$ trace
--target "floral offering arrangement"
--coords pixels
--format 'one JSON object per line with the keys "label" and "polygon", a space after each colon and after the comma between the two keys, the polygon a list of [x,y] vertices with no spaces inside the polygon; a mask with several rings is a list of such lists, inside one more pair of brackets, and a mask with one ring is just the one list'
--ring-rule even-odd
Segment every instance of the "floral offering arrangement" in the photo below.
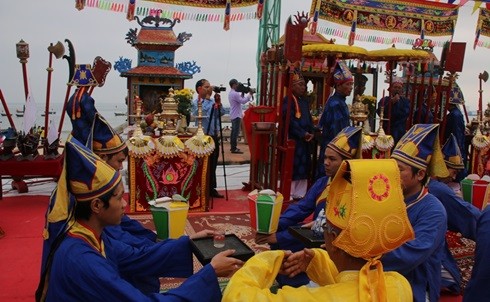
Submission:
{"label": "floral offering arrangement", "polygon": [[178,103],[178,112],[183,115],[187,116],[190,115],[192,105],[191,103],[193,99],[194,91],[194,90],[187,88],[182,88],[184,89],[176,90],[174,92],[174,98]]}
{"label": "floral offering arrangement", "polygon": [[363,104],[368,105],[368,109],[370,114],[370,116],[374,116],[375,112],[376,105],[377,101],[376,97],[367,95],[363,95],[359,96],[359,99]]}

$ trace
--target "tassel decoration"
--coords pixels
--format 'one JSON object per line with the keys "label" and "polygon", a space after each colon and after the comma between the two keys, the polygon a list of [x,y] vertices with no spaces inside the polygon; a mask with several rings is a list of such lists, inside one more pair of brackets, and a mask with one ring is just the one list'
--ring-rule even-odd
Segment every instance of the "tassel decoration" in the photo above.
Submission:
{"label": "tassel decoration", "polygon": [[311,35],[315,35],[317,31],[318,22],[320,6],[321,4],[321,0],[316,0],[316,3],[312,21],[310,25],[310,31]]}
{"label": "tassel decoration", "polygon": [[86,2],[86,0],[76,0],[76,2],[75,6],[78,11],[79,9],[79,11],[84,9]]}
{"label": "tassel decoration", "polygon": [[261,19],[263,13],[264,3],[265,5],[265,0],[258,0],[257,11],[257,19]]}
{"label": "tassel decoration", "polygon": [[352,22],[351,30],[349,34],[348,43],[349,46],[355,45],[354,44],[356,34],[357,20],[357,10],[355,10]]}
{"label": "tassel decoration", "polygon": [[129,0],[128,8],[127,10],[126,19],[129,21],[133,21],[134,19],[135,14],[136,0]]}
{"label": "tassel decoration", "polygon": [[225,10],[225,15],[223,28],[226,32],[227,31],[230,29],[230,22],[231,4],[231,0],[227,0]]}

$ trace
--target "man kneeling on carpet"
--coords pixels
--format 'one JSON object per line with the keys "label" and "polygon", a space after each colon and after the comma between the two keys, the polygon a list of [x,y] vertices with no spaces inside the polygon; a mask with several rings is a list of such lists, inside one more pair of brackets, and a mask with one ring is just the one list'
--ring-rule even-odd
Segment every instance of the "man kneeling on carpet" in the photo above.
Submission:
{"label": "man kneeling on carpet", "polygon": [[[217,276],[230,276],[243,262],[230,256],[235,250],[226,250],[216,255],[211,262],[185,281],[181,286],[162,294],[156,293],[145,295],[121,277],[122,274],[137,276],[158,276],[162,271],[180,270],[183,262],[192,264],[192,254],[189,247],[190,243],[188,237],[184,236],[174,241],[176,246],[172,250],[166,245],[155,245],[150,248],[138,249],[111,238],[103,231],[106,226],[119,224],[124,213],[126,202],[123,197],[124,192],[120,173],[109,166],[74,138],[70,137],[65,144],[65,162],[56,193],[58,197],[52,211],[68,213],[68,230],[56,240],[46,263],[46,268],[36,292],[36,301],[199,301],[221,301],[221,293]],[[76,198],[75,210],[69,212],[69,204],[68,191]],[[183,240],[187,244],[177,244]]]}
{"label": "man kneeling on carpet", "polygon": [[[273,250],[290,250],[293,252],[301,251],[305,246],[303,242],[296,238],[287,231],[289,227],[294,226],[311,227],[308,225],[303,225],[306,218],[313,214],[313,219],[317,219],[321,210],[325,208],[325,203],[328,192],[328,186],[340,167],[343,160],[360,158],[361,152],[362,128],[348,126],[340,131],[328,144],[325,151],[324,162],[326,175],[315,182],[313,186],[309,189],[305,197],[296,203],[290,205],[284,213],[279,217],[278,232],[270,234],[263,234],[257,233],[255,240],[257,244],[269,243]],[[280,286],[287,285],[296,287],[307,284],[311,280],[303,273],[292,278],[282,275],[278,275],[277,280]]]}
{"label": "man kneeling on carpet", "polygon": [[[98,113],[96,113],[92,124],[92,128],[88,133],[88,137],[84,138],[86,142],[86,146],[90,149],[111,167],[116,170],[121,170],[128,154],[128,150],[124,140],[120,137],[103,117]],[[152,248],[155,244],[162,245],[167,245],[169,254],[175,249],[178,244],[183,246],[177,248],[190,248],[187,242],[175,242],[171,239],[156,243],[156,234],[152,231],[143,227],[140,222],[123,215],[119,225],[108,226],[104,229],[104,233],[112,239],[126,244],[134,248]],[[60,213],[53,210],[57,197],[58,199],[57,188],[53,194],[52,194],[46,215],[46,224],[44,233],[43,252],[41,268],[41,274],[44,274],[47,258],[57,237],[63,234],[68,227],[68,221],[67,213]],[[161,271],[158,276],[134,276],[122,273],[121,276],[145,294],[159,292],[160,286],[159,277],[187,277],[193,274],[192,258],[189,262],[180,262],[181,267],[178,269]],[[204,230],[193,235],[194,238],[204,237],[213,233],[211,230]],[[70,201],[68,207],[70,212],[74,207],[76,202],[74,196],[70,194],[68,198]],[[166,257],[166,261],[173,262],[172,257]],[[158,249],[163,253],[164,249],[160,246],[153,249]]]}
{"label": "man kneeling on carpet", "polygon": [[[412,290],[406,278],[396,272],[384,272],[382,263],[378,260],[382,255],[398,247],[407,241],[414,238],[414,233],[408,218],[403,198],[398,168],[394,160],[348,160],[344,162],[330,185],[324,228],[325,249],[306,249],[292,254],[288,251],[273,251],[263,252],[251,258],[234,274],[224,292],[223,301],[227,302],[252,301],[256,302],[271,301],[412,301]],[[285,286],[273,294],[270,289],[278,272],[292,276],[304,271],[319,287],[304,286],[297,288]]]}

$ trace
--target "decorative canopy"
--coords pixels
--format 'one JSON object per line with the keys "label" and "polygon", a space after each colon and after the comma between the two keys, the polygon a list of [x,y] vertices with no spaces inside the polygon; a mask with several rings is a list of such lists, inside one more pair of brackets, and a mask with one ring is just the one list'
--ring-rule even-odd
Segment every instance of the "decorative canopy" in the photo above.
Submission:
{"label": "decorative canopy", "polygon": [[390,44],[399,43],[413,44],[417,36],[423,38],[425,34],[435,40],[436,45],[440,46],[453,35],[458,15],[458,6],[451,4],[419,0],[406,1],[396,0],[355,0],[351,1],[333,0],[312,0],[311,15],[318,16],[318,25],[312,24],[319,32],[331,36],[336,36],[346,39],[360,41]]}
{"label": "decorative canopy", "polygon": [[399,61],[414,60],[429,59],[430,57],[429,52],[423,50],[409,49],[399,49],[394,46],[386,49],[368,51],[365,60],[368,61]]}
{"label": "decorative canopy", "polygon": [[303,56],[308,57],[326,57],[332,55],[340,59],[361,58],[367,55],[368,51],[362,47],[325,43],[319,43],[317,44],[303,45],[302,50]]}

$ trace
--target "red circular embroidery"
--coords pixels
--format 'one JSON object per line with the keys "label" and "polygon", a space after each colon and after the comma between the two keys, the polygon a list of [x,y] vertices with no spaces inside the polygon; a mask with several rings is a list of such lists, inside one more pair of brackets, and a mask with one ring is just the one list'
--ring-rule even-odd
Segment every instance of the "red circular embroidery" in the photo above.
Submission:
{"label": "red circular embroidery", "polygon": [[389,194],[390,186],[389,180],[387,176],[383,174],[377,174],[372,177],[369,181],[368,190],[372,199],[379,201],[382,201],[387,198]]}

